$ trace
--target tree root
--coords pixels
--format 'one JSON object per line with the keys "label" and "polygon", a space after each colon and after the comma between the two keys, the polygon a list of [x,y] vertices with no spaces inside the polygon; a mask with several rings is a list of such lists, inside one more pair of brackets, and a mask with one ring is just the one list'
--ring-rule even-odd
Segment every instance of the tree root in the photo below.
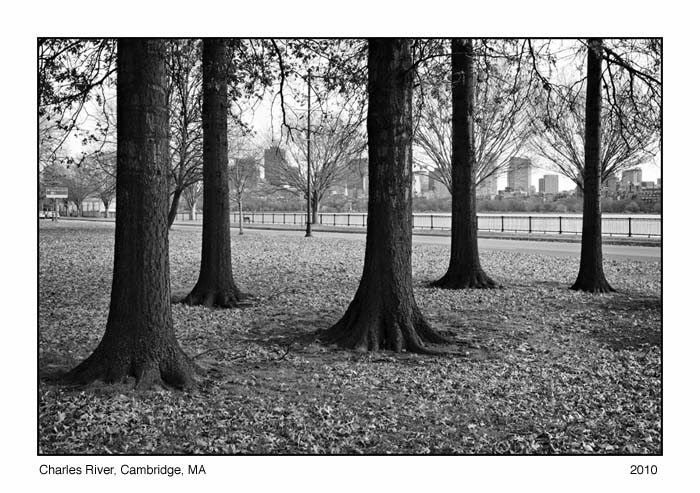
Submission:
{"label": "tree root", "polygon": [[139,390],[157,388],[189,389],[196,385],[194,374],[199,369],[181,350],[169,351],[160,361],[156,361],[153,357],[146,359],[128,355],[120,355],[102,350],[98,347],[94,353],[71,371],[64,375],[63,379],[65,383],[77,385],[86,385],[96,381],[101,381],[108,384],[125,383],[131,378],[135,379],[135,388]]}
{"label": "tree root", "polygon": [[456,274],[448,269],[448,272],[441,278],[429,284],[432,287],[447,289],[494,289],[502,287],[493,280],[484,272],[481,269],[462,274]]}
{"label": "tree root", "polygon": [[569,289],[577,291],[580,291],[598,294],[612,293],[617,291],[614,288],[613,289],[604,277],[602,279],[598,279],[592,282],[588,282],[585,280],[578,279]]}
{"label": "tree root", "polygon": [[227,309],[239,307],[245,299],[251,297],[236,288],[225,290],[219,290],[211,289],[205,290],[196,288],[179,302],[191,306],[204,306],[210,308],[222,308]]}
{"label": "tree root", "polygon": [[422,354],[444,354],[450,352],[450,348],[439,347],[453,342],[449,339],[443,336],[430,327],[416,308],[410,316],[406,317],[399,314],[388,312],[382,313],[376,302],[367,307],[360,307],[358,303],[354,301],[340,321],[330,328],[320,333],[319,338],[322,342],[350,349],[362,351],[370,351],[389,350],[397,352],[405,351]]}

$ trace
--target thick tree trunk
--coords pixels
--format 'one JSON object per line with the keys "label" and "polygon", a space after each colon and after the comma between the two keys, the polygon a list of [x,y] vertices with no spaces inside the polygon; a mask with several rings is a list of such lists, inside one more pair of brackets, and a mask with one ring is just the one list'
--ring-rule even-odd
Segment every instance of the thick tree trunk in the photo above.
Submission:
{"label": "thick tree trunk", "polygon": [[168,229],[171,228],[177,215],[179,207],[179,202],[182,194],[182,190],[180,188],[176,188],[174,192],[172,197],[167,219],[168,223]]}
{"label": "thick tree trunk", "polygon": [[81,383],[99,380],[118,382],[130,377],[135,378],[137,387],[166,384],[180,389],[193,383],[194,365],[181,349],[174,335],[170,304],[169,265],[167,219],[168,197],[167,141],[166,132],[168,124],[165,100],[165,49],[163,40],[120,40],[118,44],[117,127],[119,136],[117,146],[117,205],[114,268],[109,314],[105,333],[99,345],[89,357],[67,375],[68,380]]}
{"label": "thick tree trunk", "polygon": [[582,238],[580,266],[578,276],[571,289],[589,292],[602,293],[614,291],[605,278],[603,267],[600,195],[601,179],[601,64],[600,52],[602,43],[599,38],[589,39],[587,70],[584,173]]}
{"label": "thick tree trunk", "polygon": [[367,239],[363,274],[354,298],[342,319],[321,335],[324,340],[345,347],[363,350],[389,349],[395,351],[440,352],[435,343],[449,342],[429,326],[417,306],[413,293],[411,260],[412,246],[411,224],[412,186],[412,96],[413,72],[408,39],[371,39],[369,43],[369,86],[368,128],[369,150],[369,195]]}
{"label": "thick tree trunk", "polygon": [[476,190],[475,176],[476,172],[476,158],[474,142],[474,70],[472,41],[468,39],[452,39],[452,66],[452,210],[451,255],[448,270],[442,278],[434,282],[433,286],[452,289],[473,288],[493,288],[498,286],[483,270],[480,264],[477,239]]}
{"label": "thick tree trunk", "polygon": [[230,218],[228,175],[227,138],[227,61],[225,39],[205,39],[203,43],[203,103],[202,110],[203,134],[203,219],[201,264],[199,278],[192,291],[182,302],[191,305],[203,305],[209,307],[231,308],[237,305],[244,296],[233,281],[231,258]]}

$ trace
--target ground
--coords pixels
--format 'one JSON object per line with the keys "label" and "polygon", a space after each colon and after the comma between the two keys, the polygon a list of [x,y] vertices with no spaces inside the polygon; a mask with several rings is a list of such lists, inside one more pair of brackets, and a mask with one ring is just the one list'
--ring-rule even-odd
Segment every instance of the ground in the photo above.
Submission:
{"label": "ground", "polygon": [[[578,258],[495,251],[482,252],[482,266],[504,289],[455,291],[430,288],[427,284],[445,271],[449,257],[449,246],[417,244],[414,248],[414,278],[417,303],[433,326],[459,341],[463,356],[422,356],[384,352],[360,353],[323,346],[314,340],[314,332],[331,326],[341,317],[356,290],[362,270],[363,244],[345,239],[259,236],[252,232],[232,236],[233,271],[238,286],[256,296],[246,308],[227,310],[172,305],[176,334],[185,351],[203,367],[199,388],[191,391],[134,391],[129,384],[72,388],[59,385],[53,378],[91,353],[104,332],[109,302],[113,248],[113,224],[40,223],[39,248],[39,450],[40,454],[347,453],[428,453],[661,454],[661,279],[659,262],[605,261],[606,276],[618,293],[595,295],[568,290],[578,271]],[[197,279],[201,229],[176,226],[171,233],[171,283],[174,294],[185,292]]]}

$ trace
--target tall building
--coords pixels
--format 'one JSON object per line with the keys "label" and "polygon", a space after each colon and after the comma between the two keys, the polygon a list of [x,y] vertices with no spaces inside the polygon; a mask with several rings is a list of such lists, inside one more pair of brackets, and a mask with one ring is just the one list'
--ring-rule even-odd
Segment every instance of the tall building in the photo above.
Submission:
{"label": "tall building", "polygon": [[559,177],[558,175],[548,174],[539,179],[538,183],[539,187],[539,193],[548,194],[554,194],[558,193],[558,181]]}
{"label": "tall building", "polygon": [[510,159],[507,176],[507,186],[514,192],[530,193],[531,184],[531,160],[527,158],[520,158],[514,157]]}
{"label": "tall building", "polygon": [[429,180],[430,182],[428,175],[424,174],[418,174],[417,177],[419,181],[420,185],[420,196],[424,198],[426,194],[429,190]]}
{"label": "tall building", "polygon": [[275,186],[282,186],[281,169],[282,166],[286,161],[285,151],[278,146],[273,146],[264,150],[264,177],[269,184]]}
{"label": "tall building", "polygon": [[497,177],[494,173],[483,180],[479,184],[476,188],[476,197],[487,197],[492,198],[498,194],[497,185]]}
{"label": "tall building", "polygon": [[239,176],[245,180],[248,187],[256,185],[260,180],[260,170],[257,162],[254,157],[246,157],[242,158],[234,158],[235,166],[230,169],[229,173],[240,173]]}
{"label": "tall building", "polygon": [[622,172],[622,175],[620,183],[621,188],[626,192],[632,192],[637,190],[641,187],[642,179],[642,172],[641,168],[633,168]]}
{"label": "tall building", "polygon": [[428,189],[431,193],[432,197],[436,198],[440,198],[449,197],[450,193],[448,189],[438,178],[436,173],[430,170],[428,177]]}
{"label": "tall building", "polygon": [[615,197],[618,193],[620,189],[620,182],[619,178],[615,175],[610,175],[606,180],[601,183],[601,194],[604,196]]}

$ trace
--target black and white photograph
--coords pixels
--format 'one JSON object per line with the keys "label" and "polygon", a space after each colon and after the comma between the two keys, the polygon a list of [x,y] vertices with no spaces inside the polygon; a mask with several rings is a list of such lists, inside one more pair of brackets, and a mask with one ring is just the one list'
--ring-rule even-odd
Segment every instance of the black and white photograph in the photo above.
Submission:
{"label": "black and white photograph", "polygon": [[[466,4],[446,29],[383,25],[378,13],[371,28],[353,26],[294,29],[292,16],[278,28],[246,29],[244,16],[205,30],[196,25],[168,31],[140,20],[138,29],[67,26],[35,30],[23,40],[36,55],[36,120],[21,156],[28,173],[22,184],[28,239],[36,238],[35,304],[23,308],[37,317],[21,322],[36,363],[36,378],[24,384],[37,405],[25,405],[29,477],[37,487],[74,491],[92,487],[187,490],[211,483],[248,491],[391,491],[465,491],[481,485],[493,490],[588,491],[592,489],[658,491],[662,484],[685,484],[671,472],[670,457],[678,455],[679,429],[695,427],[665,408],[692,387],[692,380],[663,387],[676,358],[663,334],[695,331],[695,322],[666,322],[669,280],[662,276],[662,259],[678,265],[672,242],[662,256],[663,234],[670,229],[663,206],[679,193],[692,195],[693,181],[672,186],[663,176],[664,131],[663,78],[668,30],[607,19],[604,28],[577,23],[574,29],[506,29],[493,22],[474,31]],[[675,153],[675,169],[690,166],[689,156]],[[33,206],[26,191],[35,183],[38,196]]]}

